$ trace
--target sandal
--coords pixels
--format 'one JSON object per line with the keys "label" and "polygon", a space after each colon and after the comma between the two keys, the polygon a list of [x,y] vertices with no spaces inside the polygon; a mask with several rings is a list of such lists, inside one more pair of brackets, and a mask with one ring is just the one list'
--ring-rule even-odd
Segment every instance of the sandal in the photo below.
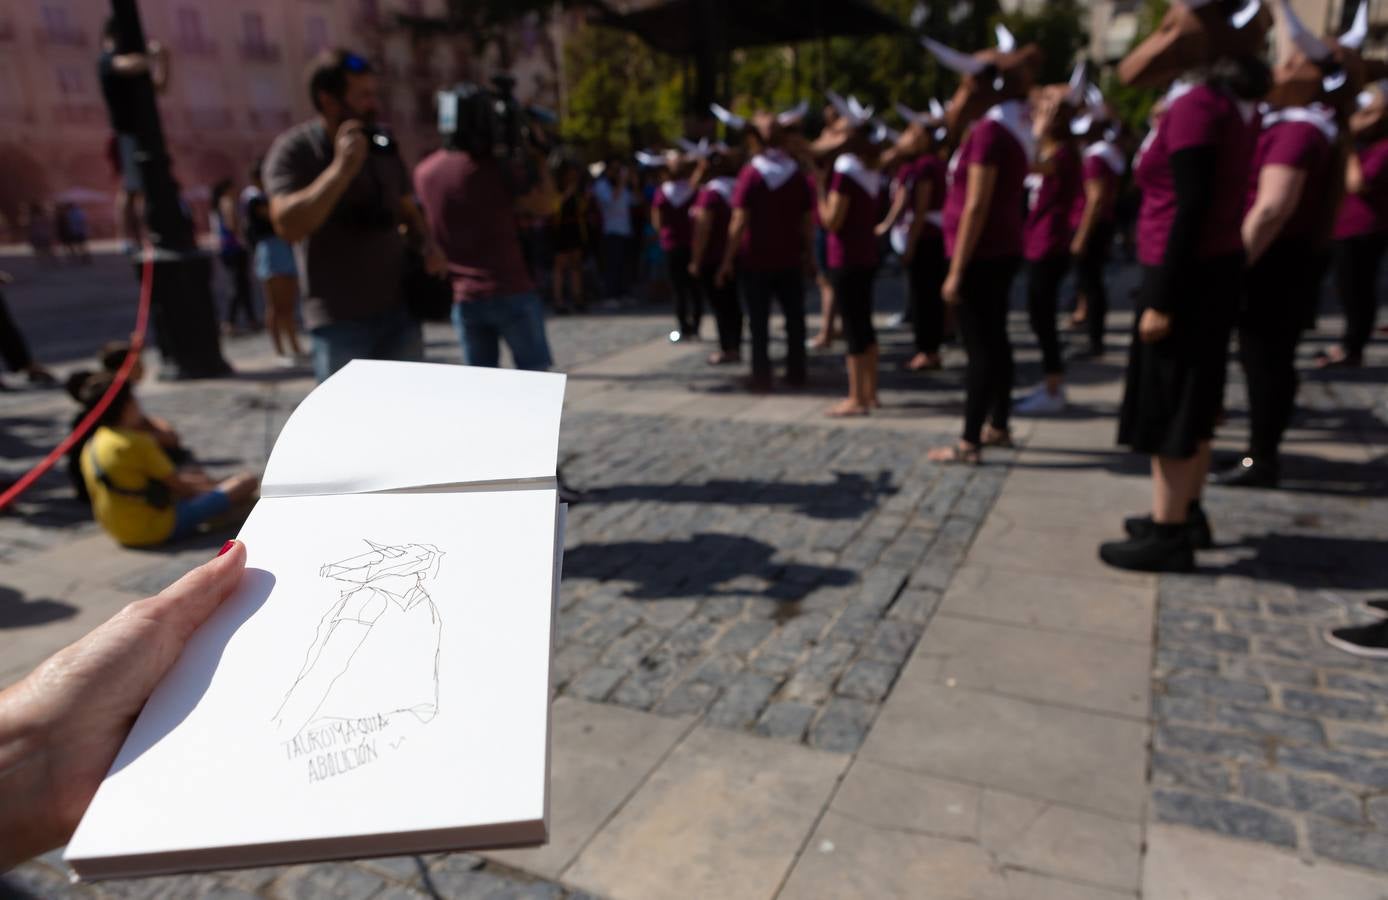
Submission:
{"label": "sandal", "polygon": [[980,448],[962,443],[933,448],[926,453],[929,461],[945,465],[960,464],[978,466],[981,461]]}
{"label": "sandal", "polygon": [[[906,362],[902,367],[907,371],[915,372],[934,371],[938,371],[943,368],[942,359],[938,354],[933,355],[929,354],[917,354],[917,356]],[[925,361],[918,362],[921,358]]]}
{"label": "sandal", "polygon": [[988,425],[984,430],[981,440],[981,446],[985,446],[1001,448],[1012,448],[1015,446],[1011,435],[1010,430],[1000,430]]}

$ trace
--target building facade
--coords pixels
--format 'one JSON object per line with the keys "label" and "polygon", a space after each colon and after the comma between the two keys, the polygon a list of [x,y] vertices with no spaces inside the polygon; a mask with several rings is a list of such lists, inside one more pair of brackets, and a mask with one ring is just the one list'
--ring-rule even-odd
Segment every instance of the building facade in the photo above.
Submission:
{"label": "building facade", "polygon": [[[461,80],[489,78],[499,67],[498,53],[491,47],[478,56],[467,37],[401,27],[398,16],[443,16],[445,0],[140,0],[145,34],[170,48],[172,76],[159,104],[176,178],[202,228],[210,185],[227,176],[244,185],[250,166],[282,129],[313,114],[303,78],[308,61],[321,49],[342,44],[368,56],[379,65],[386,123],[395,131],[408,165],[436,145],[433,96],[438,87]],[[29,204],[69,200],[83,205],[96,237],[112,233],[117,178],[109,158],[110,129],[97,75],[102,29],[110,8],[103,0],[0,0],[0,234],[18,239]],[[518,96],[525,102],[559,109],[562,26],[536,18],[517,25],[506,39]]]}

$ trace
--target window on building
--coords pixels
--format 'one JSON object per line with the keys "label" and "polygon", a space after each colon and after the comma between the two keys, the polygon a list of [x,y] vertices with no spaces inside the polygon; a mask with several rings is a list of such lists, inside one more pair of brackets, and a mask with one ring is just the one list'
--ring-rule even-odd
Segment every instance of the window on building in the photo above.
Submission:
{"label": "window on building", "polygon": [[177,31],[180,41],[186,45],[195,46],[202,44],[206,40],[203,30],[203,24],[201,11],[195,8],[187,6],[180,6],[176,12]]}
{"label": "window on building", "polygon": [[84,94],[86,89],[83,70],[75,66],[64,65],[57,68],[57,80],[60,92],[65,98],[70,98]]}
{"label": "window on building", "polygon": [[330,40],[327,22],[325,17],[314,15],[306,18],[304,31],[305,37],[305,47],[307,54],[312,55],[330,46]]}
{"label": "window on building", "polygon": [[243,13],[242,20],[244,41],[248,46],[257,47],[264,46],[266,42],[264,19],[260,12],[250,11]]}

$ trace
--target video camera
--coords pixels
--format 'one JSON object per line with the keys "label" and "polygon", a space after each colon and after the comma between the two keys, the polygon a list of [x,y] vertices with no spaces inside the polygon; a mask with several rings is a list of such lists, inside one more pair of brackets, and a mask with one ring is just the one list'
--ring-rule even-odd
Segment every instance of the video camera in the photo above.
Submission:
{"label": "video camera", "polygon": [[548,134],[545,127],[554,123],[555,115],[543,108],[522,106],[514,97],[515,79],[508,75],[499,75],[492,78],[490,89],[474,83],[463,83],[437,93],[438,125],[446,149],[465,152],[477,159],[494,159],[524,170],[527,183],[533,183],[535,176],[535,155],[544,156],[550,150]]}

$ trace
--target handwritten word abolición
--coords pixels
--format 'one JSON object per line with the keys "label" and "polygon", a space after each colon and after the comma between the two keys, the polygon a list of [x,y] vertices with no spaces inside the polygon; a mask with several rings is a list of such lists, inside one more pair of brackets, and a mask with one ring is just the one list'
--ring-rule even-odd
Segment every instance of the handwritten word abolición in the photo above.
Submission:
{"label": "handwritten word abolici\u00f3n", "polygon": [[281,742],[288,761],[307,757],[308,779],[310,783],[324,780],[375,761],[379,756],[375,738],[389,726],[389,718],[381,713],[373,716],[347,720],[335,720],[318,723],[306,729],[292,738]]}

